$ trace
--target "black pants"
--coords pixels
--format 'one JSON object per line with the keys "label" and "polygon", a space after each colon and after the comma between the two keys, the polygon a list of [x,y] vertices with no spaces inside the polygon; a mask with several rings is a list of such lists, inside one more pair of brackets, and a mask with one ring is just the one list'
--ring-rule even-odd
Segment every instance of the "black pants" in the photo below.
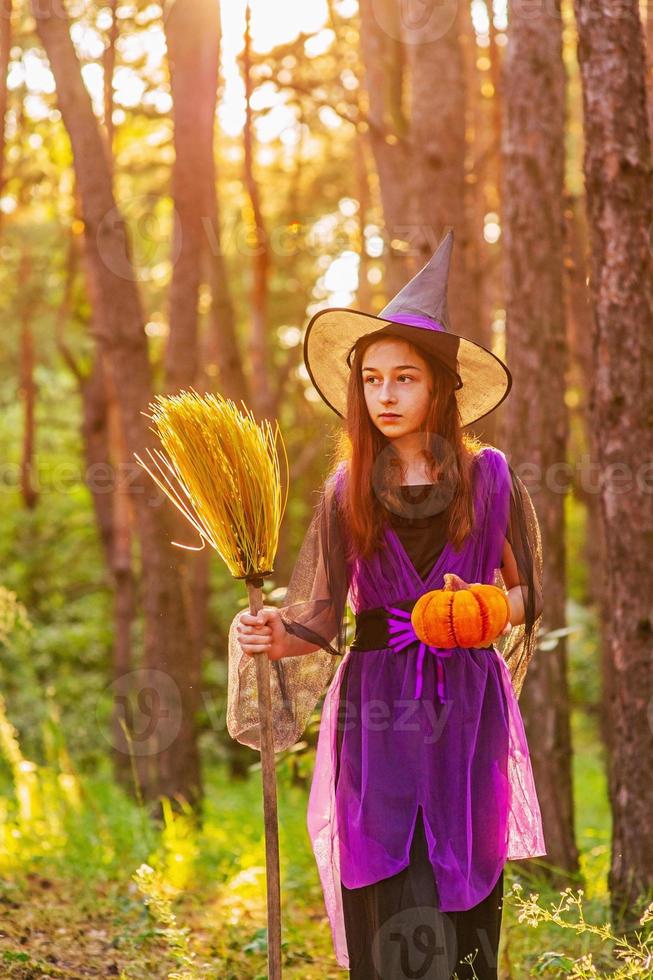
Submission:
{"label": "black pants", "polygon": [[503,871],[491,893],[479,904],[468,910],[443,913],[438,910],[437,886],[428,855],[422,812],[420,807],[410,853],[410,864],[398,874],[361,888],[349,889],[342,885],[345,926],[350,963],[349,980],[448,980],[455,975],[460,980],[470,980],[475,976],[471,966],[459,962],[472,953],[474,969],[479,980],[497,980],[498,955],[503,897]]}

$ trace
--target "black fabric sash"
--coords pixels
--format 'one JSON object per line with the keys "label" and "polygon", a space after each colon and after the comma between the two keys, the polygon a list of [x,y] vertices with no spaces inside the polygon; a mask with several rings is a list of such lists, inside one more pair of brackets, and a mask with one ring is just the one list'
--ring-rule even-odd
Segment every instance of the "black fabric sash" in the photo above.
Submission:
{"label": "black fabric sash", "polygon": [[[382,606],[367,610],[363,610],[355,616],[355,635],[349,648],[353,651],[379,650],[389,647],[388,639],[387,620],[391,614],[386,607]],[[416,599],[391,603],[394,607],[408,611],[413,609]],[[490,648],[494,643],[488,643],[484,648]]]}
{"label": "black fabric sash", "polygon": [[[389,646],[388,642],[387,619],[390,614],[386,607],[382,606],[367,610],[363,610],[355,616],[355,634],[350,649],[358,651],[381,649]],[[409,611],[414,607],[414,600],[400,602],[394,603],[395,607]]]}

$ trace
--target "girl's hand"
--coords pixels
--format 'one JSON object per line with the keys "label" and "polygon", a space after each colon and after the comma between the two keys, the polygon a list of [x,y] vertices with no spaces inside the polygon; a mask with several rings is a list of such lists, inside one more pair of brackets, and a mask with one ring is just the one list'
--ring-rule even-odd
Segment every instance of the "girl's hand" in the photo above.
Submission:
{"label": "girl's hand", "polygon": [[236,627],[239,642],[244,652],[250,655],[265,653],[270,660],[278,660],[286,656],[286,641],[287,633],[280,616],[278,608],[265,606],[255,616],[248,611],[244,611],[239,615]]}
{"label": "girl's hand", "polygon": [[512,631],[513,627],[509,619],[504,628],[499,635],[507,635]]}
{"label": "girl's hand", "polygon": [[465,582],[461,577],[454,573],[445,573],[444,578],[444,589],[454,591],[456,591],[469,588],[469,583]]}

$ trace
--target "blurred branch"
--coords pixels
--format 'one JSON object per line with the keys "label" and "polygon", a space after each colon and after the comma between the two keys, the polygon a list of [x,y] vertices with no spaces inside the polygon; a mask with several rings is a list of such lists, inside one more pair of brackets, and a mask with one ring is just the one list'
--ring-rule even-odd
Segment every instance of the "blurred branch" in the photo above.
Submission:
{"label": "blurred branch", "polygon": [[66,271],[64,290],[62,299],[56,311],[54,324],[55,340],[57,348],[63,359],[78,383],[81,391],[87,378],[64,338],[65,325],[69,322],[72,308],[72,289],[77,268],[77,261],[75,235],[71,232],[68,239],[68,248],[65,267]]}
{"label": "blurred branch", "polygon": [[[277,83],[278,90],[290,90],[296,93],[307,96],[313,103],[316,108],[328,108],[345,121],[357,127],[364,123],[371,125],[370,121],[366,115],[359,110],[351,115],[339,108],[332,102],[324,98],[317,98],[311,86],[294,81],[282,84]],[[352,103],[352,109],[357,109]]]}

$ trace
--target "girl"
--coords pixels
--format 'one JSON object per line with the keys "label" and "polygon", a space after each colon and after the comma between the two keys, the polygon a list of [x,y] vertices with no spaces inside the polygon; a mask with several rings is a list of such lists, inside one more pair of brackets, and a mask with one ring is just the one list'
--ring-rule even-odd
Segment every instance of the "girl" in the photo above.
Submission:
{"label": "girl", "polygon": [[[333,654],[343,656],[326,692],[308,808],[308,828],[320,875],[337,959],[354,980],[400,980],[405,977],[496,979],[505,861],[546,854],[531,766],[517,698],[533,652],[542,609],[540,529],[528,493],[500,451],[461,432],[506,397],[511,381],[508,369],[491,352],[449,331],[446,289],[453,236],[450,230],[429,263],[376,318],[351,310],[323,310],[312,319],[305,338],[305,360],[313,381],[326,403],[347,419],[342,457],[325,483],[289,583],[284,608],[265,607],[257,616],[240,613],[230,627],[228,717],[229,733],[243,743],[259,748],[254,655],[265,653],[271,661],[276,749],[287,748],[299,738],[329,678]],[[424,646],[413,633],[409,613],[420,594],[446,586],[457,591],[475,582],[498,584],[503,581],[511,609],[501,653],[496,646],[440,648]],[[344,636],[347,599],[355,614],[355,635],[348,651]]]}

